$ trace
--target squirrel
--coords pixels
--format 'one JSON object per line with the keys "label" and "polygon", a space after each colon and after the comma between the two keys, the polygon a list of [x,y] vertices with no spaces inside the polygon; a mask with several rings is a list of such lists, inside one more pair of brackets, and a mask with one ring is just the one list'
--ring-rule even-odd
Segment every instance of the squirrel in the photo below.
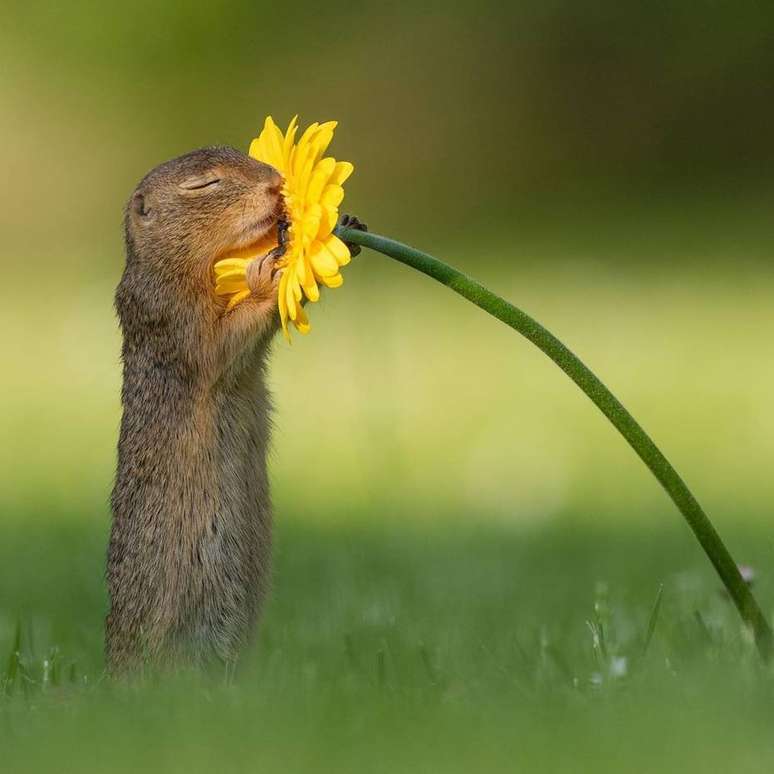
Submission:
{"label": "squirrel", "polygon": [[213,290],[213,263],[228,252],[257,244],[282,222],[281,175],[273,168],[229,147],[209,147],[172,159],[149,172],[135,189],[124,211],[126,263],[114,300],[122,334],[123,387],[117,470],[111,501],[113,518],[107,557],[107,582],[111,602],[104,633],[108,671],[119,674],[145,664],[205,663],[213,658],[231,665],[249,640],[269,586],[272,515],[266,461],[269,440],[271,401],[264,378],[271,341],[279,326],[277,299],[281,247],[255,259],[248,265],[247,280],[252,294],[228,312]]}

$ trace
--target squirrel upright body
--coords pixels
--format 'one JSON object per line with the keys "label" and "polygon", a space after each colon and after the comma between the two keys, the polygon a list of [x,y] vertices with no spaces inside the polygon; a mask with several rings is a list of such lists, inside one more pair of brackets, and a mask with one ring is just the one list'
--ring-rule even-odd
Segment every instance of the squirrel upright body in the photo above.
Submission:
{"label": "squirrel upright body", "polygon": [[280,176],[274,169],[227,147],[198,150],[155,168],[142,180],[130,200],[125,214],[126,266],[115,297],[123,338],[123,411],[118,448],[118,468],[112,498],[113,521],[108,551],[107,576],[111,604],[106,623],[106,657],[109,669],[119,673],[149,661],[155,664],[204,661],[213,658],[232,662],[249,639],[269,584],[272,516],[266,465],[270,422],[270,399],[264,380],[268,349],[278,327],[276,254],[270,253],[252,262],[247,273],[252,294],[228,313],[212,289],[212,265],[220,256],[257,243],[275,227],[280,213]]}

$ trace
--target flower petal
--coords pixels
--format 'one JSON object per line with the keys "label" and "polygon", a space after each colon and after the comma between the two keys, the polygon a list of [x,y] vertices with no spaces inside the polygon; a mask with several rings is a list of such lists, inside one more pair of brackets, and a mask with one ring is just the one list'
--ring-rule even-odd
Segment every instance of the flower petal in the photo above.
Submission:
{"label": "flower petal", "polygon": [[295,258],[293,265],[301,285],[306,284],[312,277],[312,272],[305,254],[301,254]]}
{"label": "flower petal", "polygon": [[338,207],[344,197],[344,192],[341,186],[334,184],[328,184],[323,191],[320,201],[324,206]]}
{"label": "flower petal", "polygon": [[248,289],[235,294],[231,298],[226,307],[226,311],[229,311],[235,306],[250,295],[250,290]]}
{"label": "flower petal", "polygon": [[[325,124],[320,127],[313,140],[313,156],[315,163],[320,160],[330,144],[333,137],[333,129],[326,124]],[[335,128],[335,122],[329,122],[329,123],[334,123]]]}
{"label": "flower petal", "polygon": [[339,273],[329,277],[322,277],[321,279],[324,284],[329,288],[336,288],[342,285],[344,280],[343,276]]}
{"label": "flower petal", "polygon": [[297,144],[298,148],[303,145],[307,145],[312,139],[314,135],[317,131],[320,125],[318,122],[312,122],[303,133]]}
{"label": "flower petal", "polygon": [[246,271],[241,268],[237,269],[227,269],[218,271],[216,268],[217,282],[242,281],[246,281]]}
{"label": "flower petal", "polygon": [[339,266],[345,266],[350,262],[351,258],[350,251],[344,242],[332,233],[325,242],[325,246],[334,256]]}
{"label": "flower petal", "polygon": [[317,202],[306,209],[303,221],[303,234],[305,241],[310,241],[316,237],[318,233],[322,214],[322,208]]}
{"label": "flower petal", "polygon": [[289,278],[286,288],[285,296],[288,316],[291,320],[295,320],[297,316],[297,312],[299,307],[297,303],[290,279]]}
{"label": "flower petal", "polygon": [[318,242],[314,242],[310,248],[309,255],[309,261],[316,275],[321,278],[335,275],[339,270],[339,265],[333,253],[328,249],[324,243]]}
{"label": "flower petal", "polygon": [[337,208],[323,205],[319,228],[317,235],[317,239],[324,242],[338,224],[338,212]]}
{"label": "flower petal", "polygon": [[354,166],[352,163],[344,161],[345,162],[337,162],[332,173],[330,182],[338,185],[342,185],[354,171]]}
{"label": "flower petal", "polygon": [[299,307],[297,316],[294,322],[295,327],[297,328],[298,332],[304,335],[308,333],[311,328],[304,310]]}
{"label": "flower petal", "polygon": [[298,181],[309,157],[313,150],[311,142],[311,138],[318,125],[313,123],[303,134],[295,148],[292,163],[292,168],[288,171],[296,177],[296,190],[298,190]]}
{"label": "flower petal", "polygon": [[310,205],[318,205],[323,189],[326,185],[335,167],[335,160],[331,158],[325,158],[318,162],[313,170],[311,179],[306,194],[306,202]]}
{"label": "flower petal", "polygon": [[238,269],[245,270],[249,262],[247,259],[239,258],[226,258],[220,260],[213,265],[216,272],[224,272]]}
{"label": "flower petal", "polygon": [[286,131],[283,143],[282,151],[283,161],[283,168],[279,171],[285,172],[288,168],[291,152],[294,145],[294,139],[298,128],[297,123],[298,116],[296,115],[291,120]]}
{"label": "flower petal", "polygon": [[267,151],[268,157],[262,160],[280,170],[284,162],[283,153],[283,137],[270,115],[266,120],[264,130],[265,136],[265,146]]}
{"label": "flower petal", "polygon": [[249,290],[249,286],[243,281],[241,282],[219,282],[215,287],[215,293],[218,295],[227,295],[233,293],[241,292],[245,290]]}
{"label": "flower petal", "polygon": [[280,278],[278,293],[278,305],[280,314],[281,324],[285,335],[289,340],[289,335],[287,329],[287,325],[288,313],[286,296],[287,280],[288,279],[287,274],[283,273]]}
{"label": "flower petal", "polygon": [[320,296],[319,288],[314,277],[310,275],[308,281],[301,286],[308,300],[312,302],[316,302],[319,300]]}

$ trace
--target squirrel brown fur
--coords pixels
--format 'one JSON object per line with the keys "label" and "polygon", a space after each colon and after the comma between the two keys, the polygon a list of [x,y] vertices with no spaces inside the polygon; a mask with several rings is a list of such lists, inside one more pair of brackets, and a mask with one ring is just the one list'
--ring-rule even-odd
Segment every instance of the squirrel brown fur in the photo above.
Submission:
{"label": "squirrel brown fur", "polygon": [[255,243],[274,229],[281,214],[281,177],[276,170],[228,147],[212,147],[195,151],[157,166],[139,183],[125,210],[126,265],[114,299],[122,333],[123,388],[117,473],[111,501],[113,518],[106,565],[111,608],[106,620],[106,662],[112,672],[123,672],[144,664],[201,663],[213,658],[232,663],[250,638],[270,582],[271,506],[266,464],[271,406],[264,375],[270,343],[278,328],[276,250],[252,262],[247,270],[251,295],[228,312],[213,290],[213,264],[220,256]]}

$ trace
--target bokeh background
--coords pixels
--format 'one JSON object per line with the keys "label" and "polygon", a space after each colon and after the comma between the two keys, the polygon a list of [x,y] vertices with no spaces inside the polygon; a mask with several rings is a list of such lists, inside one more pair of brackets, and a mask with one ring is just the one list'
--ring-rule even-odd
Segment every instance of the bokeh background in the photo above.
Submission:
{"label": "bokeh background", "polygon": [[[195,147],[222,142],[246,149],[268,113],[280,122],[338,119],[333,154],[356,163],[343,207],[378,231],[428,250],[468,272],[538,318],[588,362],[662,446],[741,558],[755,566],[763,602],[771,610],[774,407],[772,213],[774,202],[774,6],[752,0],[519,0],[515,2],[395,3],[137,2],[120,4],[4,0],[0,30],[0,352],[0,646],[10,642],[19,617],[39,649],[61,644],[86,674],[98,674],[105,598],[101,577],[119,413],[120,341],[111,301],[122,267],[122,206],[148,168]],[[629,590],[649,606],[657,586],[681,590],[698,578],[718,604],[714,578],[677,514],[632,452],[561,372],[513,333],[429,280],[378,255],[365,252],[346,269],[345,284],[311,309],[312,334],[276,344],[270,372],[277,405],[272,471],[279,533],[278,610],[290,609],[294,574],[317,571],[336,589],[350,582],[345,557],[387,550],[375,594],[407,561],[418,588],[440,545],[457,545],[430,575],[469,603],[499,591],[475,535],[503,548],[495,579],[539,590],[554,606],[530,608],[530,636],[581,599],[591,607],[598,581]],[[452,580],[466,565],[466,544],[472,547],[470,587]],[[314,547],[345,560],[326,564]]]}
{"label": "bokeh background", "polygon": [[[102,519],[92,508],[109,490],[118,412],[118,336],[110,303],[122,266],[121,209],[134,184],[152,165],[197,146],[223,142],[245,149],[269,112],[284,124],[297,111],[304,121],[339,119],[334,152],[358,165],[344,204],[373,228],[434,252],[468,271],[542,320],[588,360],[667,450],[713,511],[733,519],[774,496],[770,467],[774,421],[772,402],[770,268],[774,106],[773,15],[765,3],[548,2],[421,4],[411,12],[390,3],[287,8],[268,3],[139,3],[103,8],[91,2],[33,2],[5,4],[0,61],[0,156],[5,182],[0,193],[2,239],[3,435],[0,496],[4,505],[84,497],[84,519]],[[572,385],[530,347],[448,293],[378,256],[365,255],[347,271],[347,287],[313,308],[314,335],[289,347],[279,342],[271,371],[278,403],[275,472],[279,510],[306,515],[380,501],[401,502],[406,520],[433,518],[448,507],[517,522],[554,518],[581,497],[591,513],[661,503],[662,497],[637,462]]]}

